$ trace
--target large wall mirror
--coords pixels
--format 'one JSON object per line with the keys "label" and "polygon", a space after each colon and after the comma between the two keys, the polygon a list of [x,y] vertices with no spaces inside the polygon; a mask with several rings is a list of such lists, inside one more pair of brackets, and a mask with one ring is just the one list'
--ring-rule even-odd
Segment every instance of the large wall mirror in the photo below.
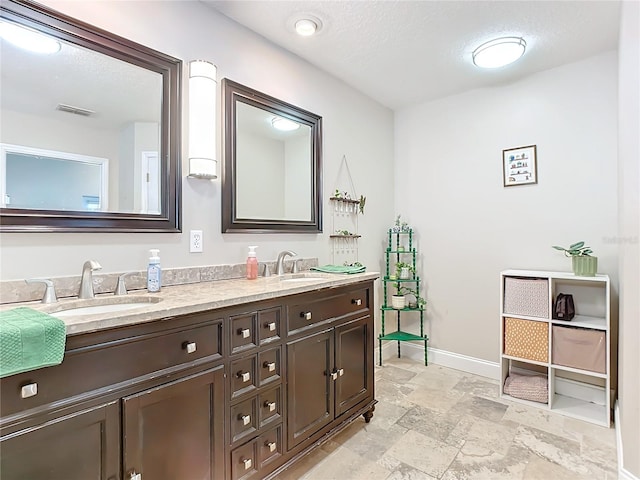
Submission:
{"label": "large wall mirror", "polygon": [[181,61],[26,0],[2,0],[0,6],[0,123],[0,231],[85,231],[180,232],[180,99]]}
{"label": "large wall mirror", "polygon": [[222,86],[224,101],[224,166],[222,180],[222,233],[237,232],[265,232],[318,233],[322,231],[322,175],[321,154],[322,138],[321,117],[227,79],[223,79]]}

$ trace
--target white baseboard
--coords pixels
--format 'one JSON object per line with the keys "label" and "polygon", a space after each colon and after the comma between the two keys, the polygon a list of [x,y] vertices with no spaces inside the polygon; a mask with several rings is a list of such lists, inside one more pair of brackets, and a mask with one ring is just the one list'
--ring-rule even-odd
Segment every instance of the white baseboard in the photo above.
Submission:
{"label": "white baseboard", "polygon": [[[455,353],[428,347],[427,351],[429,364],[435,364],[459,370],[494,379],[499,379],[500,373],[499,364],[496,362],[491,362]],[[401,351],[402,357],[407,358],[421,362],[424,362],[424,348],[421,344],[405,342],[401,344]],[[397,346],[396,342],[389,341],[384,343],[382,350],[383,360],[392,358],[397,356]],[[379,360],[379,352],[376,347],[375,358]]]}
{"label": "white baseboard", "polygon": [[618,462],[618,480],[640,480],[640,479],[624,468],[623,446],[622,443],[621,431],[618,425],[621,425],[620,421],[619,408],[618,401],[616,401],[614,409],[614,420],[616,428],[616,442]]}

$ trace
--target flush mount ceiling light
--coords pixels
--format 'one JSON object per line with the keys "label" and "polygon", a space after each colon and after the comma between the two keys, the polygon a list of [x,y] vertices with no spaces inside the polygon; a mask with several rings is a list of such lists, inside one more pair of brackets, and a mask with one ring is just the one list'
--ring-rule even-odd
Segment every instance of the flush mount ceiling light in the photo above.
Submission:
{"label": "flush mount ceiling light", "polygon": [[20,48],[36,53],[47,54],[52,54],[58,52],[61,48],[60,42],[46,35],[36,31],[13,23],[5,22],[0,22],[0,36],[9,42]]}
{"label": "flush mount ceiling light", "polygon": [[292,131],[296,130],[300,128],[300,124],[290,120],[280,117],[274,117],[271,122],[273,127],[278,130],[283,131]]}
{"label": "flush mount ceiling light", "polygon": [[287,23],[288,23],[289,27],[293,27],[296,33],[301,36],[313,36],[321,30],[323,25],[320,19],[313,15],[307,14],[297,15],[289,19]]}
{"label": "flush mount ceiling light", "polygon": [[498,68],[507,65],[516,61],[525,53],[526,43],[521,37],[503,37],[492,40],[481,45],[474,50],[472,54],[474,64],[479,67],[486,68]]}

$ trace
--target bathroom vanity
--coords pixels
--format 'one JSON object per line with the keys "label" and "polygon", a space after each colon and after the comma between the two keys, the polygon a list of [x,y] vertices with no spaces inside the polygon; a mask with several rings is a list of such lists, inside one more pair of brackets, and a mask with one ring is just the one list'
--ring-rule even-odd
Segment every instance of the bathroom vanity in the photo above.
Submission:
{"label": "bathroom vanity", "polygon": [[368,423],[374,411],[373,281],[378,274],[367,274],[285,281],[281,279],[229,280],[165,288],[160,294],[161,301],[130,312],[66,317],[68,335],[64,361],[58,365],[0,379],[0,477],[4,480],[30,479],[103,480],[255,479],[273,476],[362,415]]}

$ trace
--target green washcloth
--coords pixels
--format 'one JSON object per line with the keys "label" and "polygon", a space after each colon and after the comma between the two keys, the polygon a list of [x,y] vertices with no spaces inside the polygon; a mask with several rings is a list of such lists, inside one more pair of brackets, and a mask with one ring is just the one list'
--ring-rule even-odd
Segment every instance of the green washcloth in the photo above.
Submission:
{"label": "green washcloth", "polygon": [[66,339],[66,329],[63,321],[44,313],[25,307],[20,307],[10,310],[0,312],[0,378],[15,374],[61,363],[63,359]]}
{"label": "green washcloth", "polygon": [[366,267],[362,266],[354,266],[332,265],[323,265],[325,266],[311,267],[311,270],[327,273],[353,274],[365,272]]}

